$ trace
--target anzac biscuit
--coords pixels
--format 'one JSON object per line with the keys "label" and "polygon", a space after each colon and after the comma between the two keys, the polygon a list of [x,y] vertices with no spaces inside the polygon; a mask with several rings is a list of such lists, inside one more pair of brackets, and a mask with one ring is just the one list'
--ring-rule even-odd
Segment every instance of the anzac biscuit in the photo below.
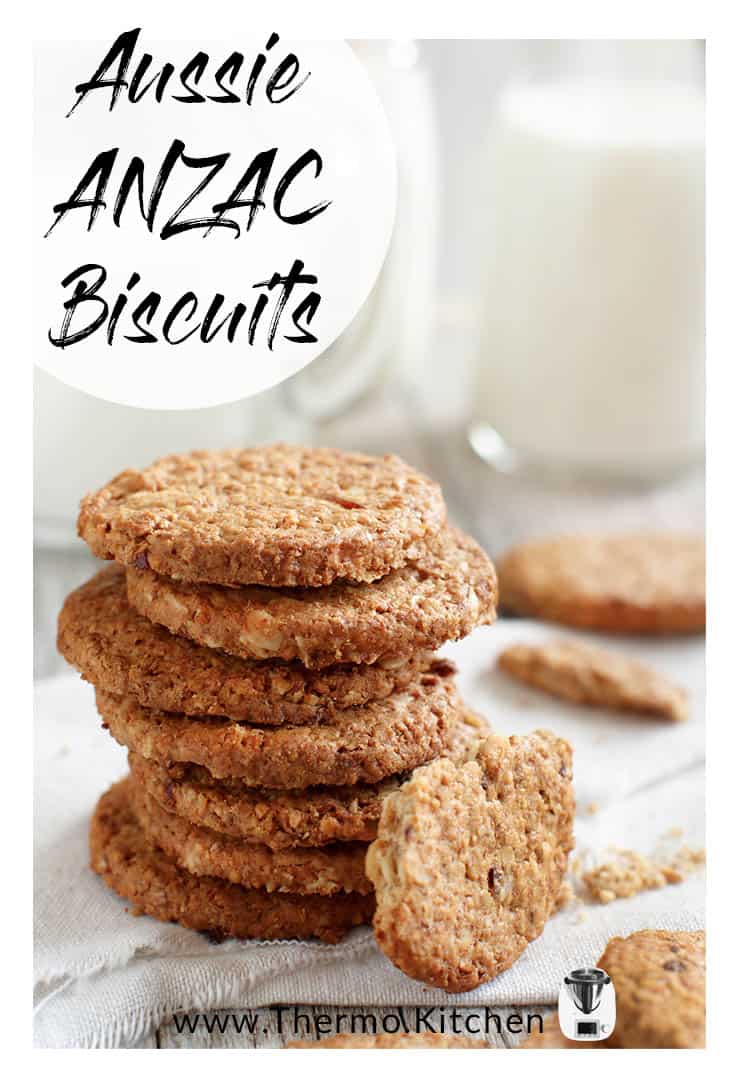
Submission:
{"label": "anzac biscuit", "polygon": [[[201,766],[181,764],[164,765],[130,752],[129,765],[136,782],[166,809],[187,820],[225,834],[265,845],[274,850],[320,846],[340,841],[369,841],[375,838],[383,800],[411,774],[390,777],[376,784],[360,784],[347,787],[313,787],[302,790],[286,791],[251,788],[236,780],[216,780]],[[476,742],[489,732],[486,722],[473,714],[465,713],[452,728],[444,754],[456,761],[463,760]]]}
{"label": "anzac biscuit", "polygon": [[498,566],[502,604],[514,612],[574,626],[611,632],[653,634],[686,633],[705,630],[705,547],[702,537],[671,534],[640,534],[612,536],[572,536],[532,541],[515,547],[502,558]]}
{"label": "anzac biscuit", "polygon": [[376,889],[375,936],[382,951],[407,975],[451,992],[471,990],[509,968],[541,931],[555,910],[573,840],[574,800],[571,781],[572,752],[568,744],[545,731],[525,737],[492,736],[480,743],[476,759],[459,767],[448,760],[438,760],[416,771],[410,781],[385,800],[376,839],[367,851],[366,870]]}
{"label": "anzac biscuit", "polygon": [[342,1034],[319,1040],[294,1040],[287,1044],[287,1049],[381,1049],[491,1049],[484,1042],[476,1038],[428,1032],[420,1033],[404,1033],[372,1035],[356,1035]]}
{"label": "anzac biscuit", "polygon": [[128,594],[131,604],[145,617],[197,642],[247,659],[297,661],[312,669],[343,663],[369,664],[399,660],[419,650],[431,650],[470,633],[477,626],[493,622],[498,588],[493,565],[475,542],[457,530],[447,529],[420,560],[394,571],[375,583],[359,585],[342,582],[317,590],[231,589],[172,581],[145,570],[128,570]]}
{"label": "anzac biscuit", "polygon": [[611,939],[597,965],[610,975],[616,994],[616,1022],[614,1032],[604,1045],[611,1048],[703,1048],[705,1044],[705,932],[674,932],[659,930],[643,930],[624,938],[618,937]]}
{"label": "anzac biscuit", "polygon": [[503,651],[498,658],[499,667],[515,678],[561,698],[577,703],[652,715],[675,721],[686,720],[688,709],[686,692],[653,669],[636,660],[581,641],[561,639],[539,644],[516,644]]}
{"label": "anzac biscuit", "polygon": [[151,845],[138,824],[130,805],[130,781],[126,779],[112,787],[99,801],[90,826],[91,868],[117,893],[132,904],[135,915],[144,914],[206,933],[216,939],[235,938],[287,939],[316,937],[330,943],[338,942],[352,927],[370,922],[374,904],[373,897],[356,894],[329,897],[288,894],[270,894],[262,890],[250,889],[211,877],[197,877],[181,869],[165,854]]}
{"label": "anzac biscuit", "polygon": [[191,823],[165,810],[143,789],[135,785],[132,794],[132,807],[140,826],[154,845],[159,847],[183,869],[197,876],[214,876],[251,888],[264,889],[268,892],[284,892],[305,895],[331,895],[354,892],[366,894],[374,891],[364,872],[366,843],[334,844],[320,848],[298,847],[276,852],[262,844],[231,837]]}
{"label": "anzac biscuit", "polygon": [[370,582],[418,555],[424,541],[443,527],[446,511],[439,486],[394,456],[376,457],[339,451],[277,444],[248,450],[202,451],[162,458],[144,470],[127,470],[81,502],[77,531],[97,556],[131,566],[146,567],[175,579],[231,585],[323,586],[339,578]]}
{"label": "anzac biscuit", "polygon": [[106,568],[67,597],[58,620],[58,649],[92,684],[117,695],[130,695],[149,708],[195,715],[217,715],[260,724],[308,724],[328,722],[345,709],[360,706],[407,687],[420,674],[431,669],[453,670],[451,664],[424,652],[388,664],[346,665],[311,673],[299,664],[247,661],[196,644],[172,634],[137,613],[127,601],[124,570],[115,566]]}
{"label": "anzac biscuit", "polygon": [[285,726],[268,728],[236,723],[224,718],[194,718],[146,709],[130,697],[119,697],[98,689],[95,696],[102,719],[118,743],[159,762],[189,762],[203,766],[215,777],[239,778],[254,787],[301,788],[317,785],[345,785],[375,782],[420,765],[442,753],[449,742],[453,725],[462,714],[462,706],[451,680],[428,675],[409,691],[343,713],[339,724],[310,727]]}

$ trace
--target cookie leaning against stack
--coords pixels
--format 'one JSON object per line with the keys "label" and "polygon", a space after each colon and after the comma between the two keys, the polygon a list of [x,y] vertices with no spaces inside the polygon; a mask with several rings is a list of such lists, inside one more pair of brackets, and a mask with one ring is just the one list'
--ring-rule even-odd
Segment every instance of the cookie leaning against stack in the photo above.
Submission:
{"label": "cookie leaning against stack", "polygon": [[434,655],[434,649],[494,620],[498,589],[492,564],[474,542],[448,526],[440,488],[398,459],[277,445],[258,449],[168,457],[141,471],[128,470],[82,501],[78,531],[98,556],[117,561],[69,596],[59,617],[58,644],[63,655],[94,685],[103,724],[129,752],[130,775],[101,798],[92,822],[90,837],[92,868],[138,911],[223,937],[309,937],[336,941],[352,926],[371,921],[375,896],[364,866],[367,843],[375,839],[383,802],[414,769],[442,756],[461,763],[487,729],[462,704],[453,683],[454,666]]}

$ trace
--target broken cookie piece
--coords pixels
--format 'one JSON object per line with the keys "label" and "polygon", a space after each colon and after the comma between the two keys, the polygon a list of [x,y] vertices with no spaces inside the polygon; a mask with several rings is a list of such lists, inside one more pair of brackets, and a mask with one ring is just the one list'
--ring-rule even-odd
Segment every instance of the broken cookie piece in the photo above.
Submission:
{"label": "broken cookie piece", "polygon": [[453,993],[473,989],[509,968],[541,931],[556,907],[573,840],[572,747],[547,731],[523,737],[492,736],[481,743],[473,760],[459,766],[444,758],[416,770],[409,781],[384,801],[376,841],[367,849],[366,872],[375,885],[377,905],[374,926],[376,941],[391,961],[409,976]]}
{"label": "broken cookie piece", "polygon": [[513,677],[557,697],[580,704],[641,713],[673,721],[685,720],[688,714],[687,696],[685,691],[672,683],[668,678],[637,660],[579,640],[561,639],[539,644],[516,644],[504,650],[497,659],[500,668]]}
{"label": "broken cookie piece", "polygon": [[581,880],[588,897],[594,901],[604,904],[622,898],[628,898],[649,890],[662,888],[670,884],[678,884],[704,864],[705,854],[703,850],[683,846],[670,857],[649,858],[631,850],[615,850],[613,859],[583,873]]}

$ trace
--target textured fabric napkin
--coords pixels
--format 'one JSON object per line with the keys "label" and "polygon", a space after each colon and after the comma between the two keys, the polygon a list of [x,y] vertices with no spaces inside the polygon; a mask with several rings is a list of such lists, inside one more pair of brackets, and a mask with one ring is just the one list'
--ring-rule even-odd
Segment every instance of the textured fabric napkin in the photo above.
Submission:
{"label": "textured fabric napkin", "polygon": [[[87,831],[90,812],[101,791],[126,772],[125,754],[99,726],[91,688],[72,675],[38,683],[36,699],[35,932],[35,1042],[42,1047],[129,1046],[176,1012],[280,1003],[361,1005],[442,1004],[522,1005],[554,1002],[562,977],[573,967],[596,961],[609,937],[647,927],[694,929],[703,926],[704,887],[701,873],[683,883],[603,906],[570,906],[550,921],[544,933],[508,972],[473,993],[449,997],[404,977],[376,949],[369,929],[356,930],[337,947],[311,943],[226,942],[216,946],[192,931],[127,914],[125,906],[88,868]],[[460,664],[460,687],[470,705],[485,713],[497,731],[516,734],[547,726],[571,741],[575,748],[575,784],[579,809],[576,828],[578,852],[604,859],[607,845],[628,846],[647,855],[673,827],[682,830],[680,842],[700,846],[704,840],[704,648],[701,639],[660,642],[618,639],[610,647],[636,654],[668,673],[691,692],[691,718],[679,725],[568,706],[515,683],[494,668],[494,655],[513,640],[541,640],[560,632],[525,621],[503,622],[443,651]]]}

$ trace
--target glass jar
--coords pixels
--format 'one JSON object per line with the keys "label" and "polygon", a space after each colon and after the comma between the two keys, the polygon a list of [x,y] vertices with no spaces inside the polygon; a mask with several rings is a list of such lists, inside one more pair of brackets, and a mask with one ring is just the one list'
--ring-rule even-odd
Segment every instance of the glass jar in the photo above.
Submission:
{"label": "glass jar", "polygon": [[634,42],[571,42],[559,53],[555,77],[510,83],[501,95],[485,161],[484,201],[487,209],[484,279],[475,373],[475,417],[470,436],[480,455],[505,467],[522,463],[565,471],[651,479],[702,459],[704,446],[704,105],[699,42]]}

